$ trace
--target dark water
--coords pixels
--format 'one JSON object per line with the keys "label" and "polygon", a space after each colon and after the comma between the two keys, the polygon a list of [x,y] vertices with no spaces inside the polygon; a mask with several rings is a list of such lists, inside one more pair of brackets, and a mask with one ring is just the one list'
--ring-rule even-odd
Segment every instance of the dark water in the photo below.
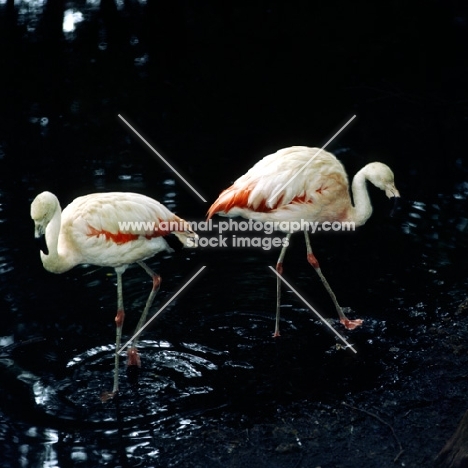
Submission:
{"label": "dark water", "polygon": [[[467,316],[460,304],[467,296],[468,170],[466,159],[466,14],[454,3],[434,3],[421,9],[395,5],[366,8],[327,4],[287,6],[267,1],[248,7],[213,4],[103,1],[62,3],[6,2],[1,4],[2,109],[0,131],[0,299],[2,313],[0,369],[0,466],[44,467],[81,466],[203,467],[208,466],[392,466],[399,447],[386,425],[359,410],[370,411],[392,424],[405,450],[395,463],[400,466],[429,466],[466,411]],[[370,189],[375,211],[366,225],[353,233],[315,234],[312,239],[315,252],[342,305],[366,322],[362,328],[348,333],[339,327],[332,304],[306,260],[302,236],[294,237],[285,264],[285,277],[357,348],[357,355],[341,348],[340,343],[290,290],[283,290],[282,338],[274,340],[275,277],[267,267],[276,263],[278,250],[218,248],[183,250],[153,258],[149,263],[164,279],[154,309],[164,305],[203,265],[205,269],[144,333],[140,347],[143,364],[137,380],[120,365],[121,395],[104,405],[98,397],[112,386],[116,296],[114,271],[83,266],[58,276],[44,272],[34,241],[28,205],[42,189],[56,193],[64,206],[79,195],[97,191],[134,191],[153,196],[184,218],[201,221],[215,196],[264,154],[294,144],[321,146],[355,113],[358,119],[331,145],[351,175],[374,158],[391,165],[404,200],[395,217],[389,218],[390,205],[378,190]],[[125,337],[130,337],[151,286],[146,274],[136,266],[124,273]],[[206,204],[152,153],[118,117],[120,113],[208,200]],[[83,20],[70,31],[72,17]]]}

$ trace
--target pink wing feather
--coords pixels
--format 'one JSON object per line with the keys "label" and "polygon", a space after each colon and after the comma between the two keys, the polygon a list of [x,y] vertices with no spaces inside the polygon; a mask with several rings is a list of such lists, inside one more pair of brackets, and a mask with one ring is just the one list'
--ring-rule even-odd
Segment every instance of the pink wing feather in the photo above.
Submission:
{"label": "pink wing feather", "polygon": [[[317,219],[318,214],[323,211],[326,206],[337,200],[342,200],[343,207],[350,206],[350,198],[348,190],[348,180],[342,164],[338,161],[334,155],[318,148],[296,146],[283,149],[265,157],[253,166],[249,171],[234,182],[232,186],[223,191],[208,211],[208,219],[217,213],[230,216],[243,216],[248,218],[267,219],[284,219],[287,211],[306,211],[309,219]],[[342,217],[342,212],[331,217]]]}

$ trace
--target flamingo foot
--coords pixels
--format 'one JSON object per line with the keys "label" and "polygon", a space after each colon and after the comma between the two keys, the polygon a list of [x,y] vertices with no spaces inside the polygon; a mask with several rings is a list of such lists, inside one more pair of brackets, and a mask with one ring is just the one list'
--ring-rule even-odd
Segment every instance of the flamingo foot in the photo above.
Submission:
{"label": "flamingo foot", "polygon": [[346,329],[351,330],[352,330],[362,325],[363,321],[364,320],[360,319],[350,320],[346,318],[342,318],[341,320],[340,318],[340,322]]}
{"label": "flamingo foot", "polygon": [[281,336],[279,332],[280,331],[275,331],[273,335],[273,338],[277,338]]}
{"label": "flamingo foot", "polygon": [[105,403],[114,398],[118,393],[118,391],[114,391],[116,392],[103,392],[100,397],[101,402],[104,403]]}
{"label": "flamingo foot", "polygon": [[127,354],[127,365],[128,367],[133,366],[141,367],[141,361],[137,348],[133,346],[128,349]]}

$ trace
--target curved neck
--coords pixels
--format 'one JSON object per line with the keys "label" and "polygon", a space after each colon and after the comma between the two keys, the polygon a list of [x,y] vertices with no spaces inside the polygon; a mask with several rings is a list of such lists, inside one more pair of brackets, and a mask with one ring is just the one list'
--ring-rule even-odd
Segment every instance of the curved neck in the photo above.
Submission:
{"label": "curved neck", "polygon": [[49,251],[48,256],[41,251],[41,258],[44,268],[49,271],[55,273],[61,273],[71,269],[74,265],[70,256],[61,255],[59,251],[59,238],[61,227],[61,210],[59,206],[46,228],[46,232],[45,237],[47,246]]}
{"label": "curved neck", "polygon": [[367,179],[363,168],[354,176],[352,183],[352,192],[354,205],[353,210],[353,219],[357,226],[363,225],[372,214],[372,207],[366,184]]}

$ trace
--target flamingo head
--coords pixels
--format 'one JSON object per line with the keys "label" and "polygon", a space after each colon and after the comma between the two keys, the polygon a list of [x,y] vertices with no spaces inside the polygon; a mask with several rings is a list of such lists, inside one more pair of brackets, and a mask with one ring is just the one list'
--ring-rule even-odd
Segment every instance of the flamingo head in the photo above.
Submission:
{"label": "flamingo head", "polygon": [[393,205],[390,216],[393,216],[397,210],[400,197],[400,192],[396,189],[394,181],[394,175],[391,169],[385,164],[378,162],[374,162],[365,166],[364,170],[367,179],[378,188],[385,191],[386,196],[392,200],[393,200]]}
{"label": "flamingo head", "polygon": [[387,197],[391,198],[395,197],[396,198],[400,197],[400,192],[396,189],[394,181],[394,175],[391,169],[386,165],[382,163],[378,162],[374,162],[365,166],[365,172],[367,180],[368,180],[379,189],[384,190]]}
{"label": "flamingo head", "polygon": [[57,197],[50,192],[45,191],[38,195],[35,198],[31,205],[31,218],[33,219],[35,226],[35,237],[42,252],[46,255],[48,255],[49,251],[46,240],[46,229],[57,211],[60,207]]}

